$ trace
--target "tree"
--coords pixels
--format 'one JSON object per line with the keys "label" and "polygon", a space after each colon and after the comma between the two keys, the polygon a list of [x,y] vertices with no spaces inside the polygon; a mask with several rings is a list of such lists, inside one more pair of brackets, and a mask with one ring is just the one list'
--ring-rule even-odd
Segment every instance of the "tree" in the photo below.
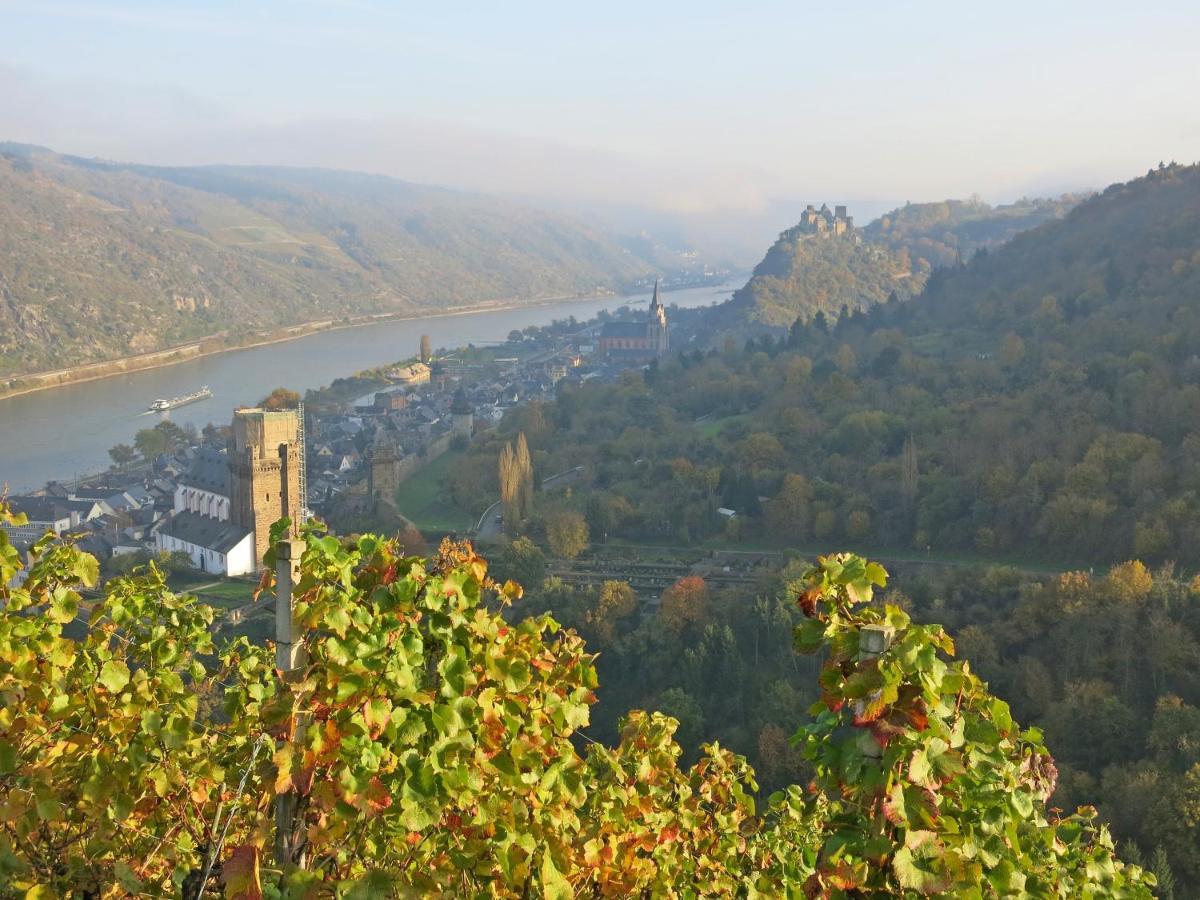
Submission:
{"label": "tree", "polygon": [[499,459],[499,474],[500,494],[506,517],[514,528],[523,522],[532,514],[533,502],[533,477],[532,464],[524,432],[520,432],[516,445],[507,442],[502,449]]}
{"label": "tree", "polygon": [[851,374],[857,369],[857,358],[852,348],[847,344],[841,344],[834,356],[834,362],[840,372],[847,375]]}
{"label": "tree", "polygon": [[430,338],[428,334],[422,334],[420,340],[420,346],[419,351],[420,361],[426,364],[430,363],[433,357],[431,342]]}
{"label": "tree", "polygon": [[546,560],[542,551],[533,541],[526,537],[518,537],[505,548],[497,565],[504,578],[514,580],[528,590],[539,588],[544,580],[546,572]]}
{"label": "tree", "polygon": [[910,434],[907,438],[904,445],[901,464],[901,489],[907,508],[911,511],[915,504],[918,490],[919,476],[917,452],[913,436]]}
{"label": "tree", "polygon": [[685,576],[664,591],[661,597],[659,613],[662,620],[667,627],[677,634],[703,624],[707,618],[710,595],[708,587],[704,579],[698,576]]}
{"label": "tree", "polygon": [[163,432],[155,428],[149,428],[136,431],[134,443],[137,450],[144,460],[152,460],[156,458],[167,450],[167,439]]}
{"label": "tree", "polygon": [[1025,351],[1024,341],[1014,332],[1009,331],[1002,339],[999,358],[1007,366],[1014,366],[1023,358]]}
{"label": "tree", "polygon": [[277,387],[266,397],[259,402],[258,406],[264,409],[275,410],[297,409],[301,399],[299,393],[283,387]]}
{"label": "tree", "polygon": [[124,443],[120,443],[109,449],[108,453],[113,463],[119,470],[124,471],[136,458],[137,452],[134,447]]}
{"label": "tree", "polygon": [[589,531],[587,523],[582,515],[573,511],[558,511],[548,517],[546,525],[548,543],[552,553],[556,556],[567,559],[573,559],[586,550],[589,542]]}
{"label": "tree", "polygon": [[528,518],[532,514],[533,508],[534,481],[532,461],[524,432],[519,432],[515,456],[515,465],[519,473],[518,496],[522,519]]}
{"label": "tree", "polygon": [[595,634],[598,644],[602,647],[610,647],[615,640],[617,625],[637,609],[637,595],[628,582],[617,580],[606,580],[601,586],[594,606],[585,614],[585,620]]}
{"label": "tree", "polygon": [[805,539],[810,532],[810,503],[812,491],[807,479],[801,474],[788,474],[775,497],[766,505],[766,522],[771,537],[778,541],[796,541]]}
{"label": "tree", "polygon": [[866,538],[870,535],[871,525],[870,514],[863,510],[854,510],[847,516],[846,532],[847,536],[856,540],[861,540]]}

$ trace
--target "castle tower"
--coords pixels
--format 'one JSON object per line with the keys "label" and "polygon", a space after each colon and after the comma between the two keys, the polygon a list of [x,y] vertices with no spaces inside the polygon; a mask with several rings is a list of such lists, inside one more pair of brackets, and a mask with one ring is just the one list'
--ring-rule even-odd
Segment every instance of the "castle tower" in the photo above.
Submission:
{"label": "castle tower", "polygon": [[391,500],[399,485],[399,459],[394,444],[379,434],[375,442],[367,451],[367,461],[368,495],[372,500],[379,499]]}
{"label": "castle tower", "polygon": [[649,309],[649,315],[647,327],[647,336],[649,349],[658,357],[665,357],[669,350],[669,332],[665,307],[660,298],[658,281],[656,278],[653,296]]}
{"label": "castle tower", "polygon": [[235,411],[232,425],[233,441],[230,452],[231,488],[231,521],[254,533],[256,559],[259,565],[269,546],[270,528],[275,521],[285,516],[291,518],[294,528],[298,526],[303,501],[300,495],[300,471],[299,422],[296,410],[268,410],[254,408]]}
{"label": "castle tower", "polygon": [[452,425],[455,435],[463,435],[469,439],[473,433],[473,409],[461,387],[455,394],[450,410],[452,418]]}

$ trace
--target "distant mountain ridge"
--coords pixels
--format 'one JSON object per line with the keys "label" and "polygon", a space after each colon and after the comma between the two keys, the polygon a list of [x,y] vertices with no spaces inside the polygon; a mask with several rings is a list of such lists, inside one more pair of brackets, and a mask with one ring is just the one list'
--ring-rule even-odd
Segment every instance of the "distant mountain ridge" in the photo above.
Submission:
{"label": "distant mountain ridge", "polygon": [[411,312],[503,300],[523,301],[623,289],[648,275],[690,263],[656,246],[652,254],[639,255],[637,242],[626,242],[568,218],[488,196],[406,183],[388,177],[328,170],[230,166],[162,167],[83,159],[28,145],[0,144],[0,375],[69,366],[150,351],[220,333],[288,326],[307,321],[372,313]]}

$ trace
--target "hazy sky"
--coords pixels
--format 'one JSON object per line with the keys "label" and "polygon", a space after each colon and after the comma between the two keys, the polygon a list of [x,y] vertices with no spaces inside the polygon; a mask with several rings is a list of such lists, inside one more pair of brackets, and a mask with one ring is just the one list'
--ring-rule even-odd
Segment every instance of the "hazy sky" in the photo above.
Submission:
{"label": "hazy sky", "polygon": [[980,193],[990,200],[1094,186],[1139,175],[1160,159],[1200,159],[1200,4],[1193,2],[821,3],[791,2],[491,2],[342,0],[81,2],[0,2],[0,139],[31,140],[63,151],[155,162],[245,162],[330,165],[379,171],[414,180],[510,192],[635,218],[632,208],[675,214],[699,228],[784,227],[801,201],[848,201],[874,213],[882,204]]}

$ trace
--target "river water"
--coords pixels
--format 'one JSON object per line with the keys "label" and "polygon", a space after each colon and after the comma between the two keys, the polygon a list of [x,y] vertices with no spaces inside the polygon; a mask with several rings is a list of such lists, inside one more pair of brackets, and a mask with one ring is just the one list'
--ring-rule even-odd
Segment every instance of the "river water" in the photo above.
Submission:
{"label": "river water", "polygon": [[[49,479],[65,480],[106,469],[109,463],[107,450],[118,443],[131,443],[135,432],[168,417],[178,424],[228,423],[236,406],[256,403],[279,385],[302,393],[358,371],[416,355],[421,334],[429,334],[433,346],[449,348],[504,340],[510,331],[574,316],[581,321],[623,305],[647,306],[648,293],[619,298],[609,297],[557,302],[538,306],[393,321],[313,334],[291,341],[223,353],[147,371],[119,375],[0,400],[0,490],[6,483],[12,493],[40,488]],[[663,299],[684,309],[726,300],[734,284],[671,291]],[[189,394],[206,384],[215,396],[159,415],[145,412],[151,400]]]}

